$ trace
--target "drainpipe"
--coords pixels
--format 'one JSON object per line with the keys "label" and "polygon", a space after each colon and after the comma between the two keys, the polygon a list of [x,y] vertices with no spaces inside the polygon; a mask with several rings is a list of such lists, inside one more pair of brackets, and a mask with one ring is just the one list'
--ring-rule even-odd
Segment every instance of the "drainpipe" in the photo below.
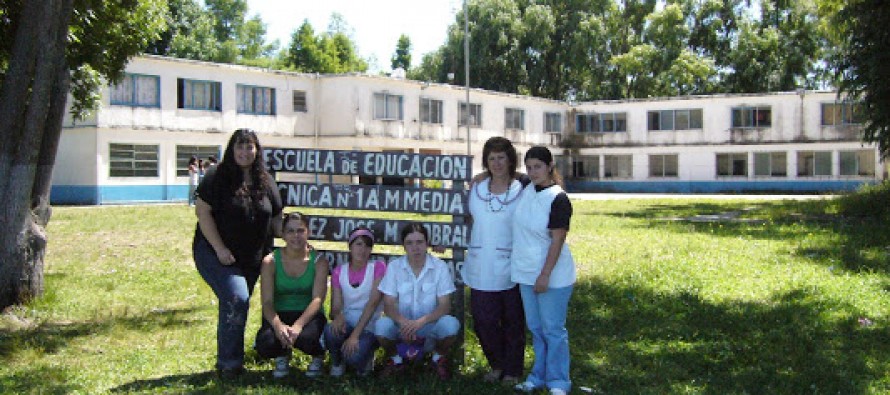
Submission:
{"label": "drainpipe", "polygon": [[805,110],[804,102],[806,90],[802,88],[798,88],[797,93],[800,99],[799,120],[798,124],[801,140],[805,140],[806,138]]}
{"label": "drainpipe", "polygon": [[[315,149],[320,149],[319,144],[320,115],[319,113],[321,108],[320,104],[321,94],[320,74],[316,72],[314,77],[315,79],[314,83],[315,87],[315,98],[313,106],[314,107],[313,124],[313,131],[314,139],[313,145]],[[320,185],[321,181],[319,174],[315,174],[315,183]]]}

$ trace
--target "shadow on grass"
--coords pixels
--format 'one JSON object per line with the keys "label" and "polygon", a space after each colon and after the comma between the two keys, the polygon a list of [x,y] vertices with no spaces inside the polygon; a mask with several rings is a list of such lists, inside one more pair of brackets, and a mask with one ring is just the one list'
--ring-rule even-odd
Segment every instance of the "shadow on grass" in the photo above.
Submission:
{"label": "shadow on grass", "polygon": [[45,366],[36,366],[29,369],[25,372],[21,372],[5,377],[0,377],[0,393],[7,394],[20,394],[29,393],[52,394],[69,394],[81,388],[71,384],[67,372],[62,371],[55,367]]}
{"label": "shadow on grass", "polygon": [[322,377],[313,379],[305,377],[301,371],[292,369],[291,375],[284,379],[272,379],[271,374],[271,366],[267,364],[262,366],[252,367],[243,375],[235,379],[220,380],[214,372],[203,372],[192,374],[171,375],[152,379],[137,380],[111,389],[113,393],[154,393],[163,392],[192,393],[196,392],[225,394],[244,392],[270,394],[362,394],[514,394],[511,388],[484,383],[476,376],[456,376],[448,381],[441,381],[423,367],[418,366],[398,376],[386,379],[377,377],[365,378],[356,376],[350,373],[340,378]]}
{"label": "shadow on grass", "polygon": [[834,393],[855,394],[868,393],[874,383],[887,383],[885,376],[890,369],[890,333],[885,326],[859,327],[855,317],[837,317],[836,311],[855,311],[852,307],[825,302],[804,289],[795,290],[762,304],[752,303],[713,304],[702,300],[695,294],[655,294],[648,290],[617,287],[601,283],[578,283],[570,307],[569,328],[573,358],[573,378],[575,385],[591,387],[598,393],[616,394],[663,393]]}
{"label": "shadow on grass", "polygon": [[71,323],[46,323],[20,329],[0,328],[0,361],[7,363],[19,352],[28,351],[49,354],[55,353],[61,348],[66,346],[77,338],[102,334],[120,327],[132,330],[144,331],[159,330],[171,327],[188,325],[194,322],[193,313],[200,308],[183,308],[179,309],[157,310],[135,314],[109,312],[109,316],[103,316],[99,312],[97,318],[87,321]]}

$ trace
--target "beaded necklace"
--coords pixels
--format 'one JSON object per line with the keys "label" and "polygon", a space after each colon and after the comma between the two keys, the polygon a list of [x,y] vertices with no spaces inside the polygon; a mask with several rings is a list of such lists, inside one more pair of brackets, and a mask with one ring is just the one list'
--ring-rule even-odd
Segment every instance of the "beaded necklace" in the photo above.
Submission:
{"label": "beaded necklace", "polygon": [[[475,189],[477,198],[487,203],[488,210],[491,212],[498,212],[502,211],[519,197],[519,192],[511,198],[510,193],[512,184],[512,180],[508,186],[503,199],[501,199],[498,195],[494,195],[491,191],[491,180],[489,180],[486,197],[483,197],[480,193],[478,185]],[[493,205],[493,201],[499,204],[497,207]]]}

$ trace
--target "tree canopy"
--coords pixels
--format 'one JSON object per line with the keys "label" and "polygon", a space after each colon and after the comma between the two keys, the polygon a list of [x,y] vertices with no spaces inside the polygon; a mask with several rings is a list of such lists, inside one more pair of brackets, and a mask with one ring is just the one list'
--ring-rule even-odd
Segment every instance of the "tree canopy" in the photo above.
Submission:
{"label": "tree canopy", "polygon": [[411,65],[411,43],[410,39],[407,35],[403,34],[399,37],[396,48],[391,60],[391,68],[394,70],[398,68],[408,71]]}
{"label": "tree canopy", "polygon": [[168,0],[169,10],[166,15],[167,27],[158,39],[146,48],[145,53],[191,59],[227,63],[234,63],[272,67],[274,55],[279,46],[278,42],[266,43],[266,25],[259,16],[248,17],[248,8],[245,0],[206,0],[204,6],[197,0]]}
{"label": "tree canopy", "polygon": [[844,5],[838,1],[825,1],[822,11],[833,15],[830,33],[830,38],[842,42],[839,51],[835,53],[831,63],[835,68],[840,78],[840,91],[849,95],[848,99],[857,101],[866,120],[864,140],[877,143],[883,158],[890,156],[890,78],[890,30],[890,8],[882,0],[850,0]]}
{"label": "tree canopy", "polygon": [[293,34],[290,46],[284,60],[286,68],[302,72],[332,73],[363,72],[367,70],[368,66],[367,62],[358,56],[357,50],[353,41],[348,35],[349,30],[342,18],[337,18],[335,13],[328,31],[320,34],[316,34],[311,24],[306,19],[302,24]]}
{"label": "tree canopy", "polygon": [[[468,3],[469,22],[471,85],[482,88],[565,100],[571,92],[580,100],[629,98],[734,92],[762,92],[821,87],[830,82],[822,71],[827,45],[818,15],[817,0],[786,1],[752,0],[557,0],[545,1],[518,0],[476,0]],[[420,67],[408,76],[446,82],[450,72],[463,81],[463,14],[461,10],[450,27],[446,42],[435,52],[424,55]]]}

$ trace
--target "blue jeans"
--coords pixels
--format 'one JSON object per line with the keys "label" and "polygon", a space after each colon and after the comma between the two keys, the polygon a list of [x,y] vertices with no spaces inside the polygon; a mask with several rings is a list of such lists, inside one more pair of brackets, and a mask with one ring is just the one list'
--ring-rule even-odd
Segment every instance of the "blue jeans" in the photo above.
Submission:
{"label": "blue jeans", "polygon": [[527,326],[532,335],[533,345],[535,356],[533,366],[527,380],[538,387],[558,388],[569,392],[571,388],[571,382],[569,378],[570,359],[568,333],[565,327],[568,303],[574,286],[559,288],[550,288],[544,293],[535,293],[532,285],[520,285]]}
{"label": "blue jeans", "polygon": [[[431,340],[439,340],[456,335],[460,328],[460,322],[454,317],[450,315],[444,315],[435,322],[426,324],[415,333],[420,337],[426,338],[428,342]],[[400,340],[400,328],[391,318],[384,316],[377,320],[374,331],[375,335],[381,337],[391,340]]]}
{"label": "blue jeans", "polygon": [[235,265],[227,266],[220,263],[214,250],[204,238],[199,238],[193,244],[193,255],[197,269],[204,280],[211,288],[218,299],[217,348],[216,369],[231,369],[243,366],[244,358],[244,338],[249,306],[249,300],[256,282],[259,276],[259,270],[247,270]]}
{"label": "blue jeans", "polygon": [[[358,370],[364,369],[369,360],[373,357],[374,352],[378,346],[378,342],[373,333],[366,328],[359,336],[359,342],[357,351],[351,355],[345,357],[345,362]],[[345,332],[341,334],[336,334],[332,329],[330,321],[324,328],[324,345],[330,354],[332,364],[343,364],[344,358],[342,350],[342,346],[354,330],[354,326],[347,323]]]}

